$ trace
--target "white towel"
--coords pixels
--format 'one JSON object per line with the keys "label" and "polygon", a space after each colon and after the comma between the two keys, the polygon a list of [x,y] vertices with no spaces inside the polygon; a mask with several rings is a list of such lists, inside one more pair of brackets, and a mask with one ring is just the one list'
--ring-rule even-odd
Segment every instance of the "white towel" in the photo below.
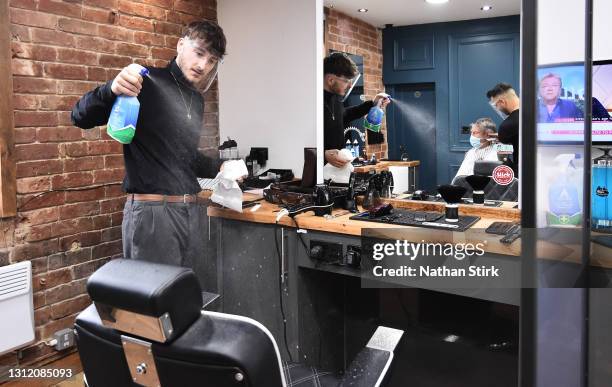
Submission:
{"label": "white towel", "polygon": [[243,160],[231,160],[225,162],[223,165],[223,171],[219,172],[216,177],[220,182],[214,187],[211,199],[214,202],[238,212],[242,212],[242,192],[238,184],[237,180],[249,174],[248,171]]}

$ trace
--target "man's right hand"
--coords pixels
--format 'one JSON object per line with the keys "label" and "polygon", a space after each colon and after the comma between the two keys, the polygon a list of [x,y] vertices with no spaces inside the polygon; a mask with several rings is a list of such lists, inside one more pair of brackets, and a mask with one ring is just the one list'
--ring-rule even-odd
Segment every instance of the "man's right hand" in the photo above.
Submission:
{"label": "man's right hand", "polygon": [[325,160],[329,163],[333,165],[335,167],[341,168],[350,162],[344,159],[339,157],[339,150],[333,149],[330,150],[326,150],[325,153]]}
{"label": "man's right hand", "polygon": [[141,90],[143,79],[140,73],[142,66],[133,63],[122,69],[120,73],[115,78],[112,83],[111,88],[112,92],[116,95],[138,96]]}

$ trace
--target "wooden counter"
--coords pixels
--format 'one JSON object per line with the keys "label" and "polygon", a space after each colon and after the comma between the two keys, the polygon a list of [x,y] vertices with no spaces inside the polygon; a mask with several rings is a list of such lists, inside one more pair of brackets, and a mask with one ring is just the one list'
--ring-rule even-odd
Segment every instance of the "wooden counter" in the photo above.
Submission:
{"label": "wooden counter", "polygon": [[416,167],[420,165],[420,161],[416,160],[417,161],[380,161],[374,165],[370,165],[355,167],[354,170],[357,173],[368,173],[371,171],[379,172],[387,169],[391,166]]}

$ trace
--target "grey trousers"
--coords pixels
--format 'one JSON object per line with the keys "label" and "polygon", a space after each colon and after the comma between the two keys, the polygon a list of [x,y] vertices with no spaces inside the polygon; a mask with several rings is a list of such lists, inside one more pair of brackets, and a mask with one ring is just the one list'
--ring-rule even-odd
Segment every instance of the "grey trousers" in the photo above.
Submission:
{"label": "grey trousers", "polygon": [[122,225],[123,251],[125,258],[189,267],[193,268],[198,259],[204,252],[204,247],[206,212],[206,207],[200,203],[173,203],[133,201],[129,199],[125,202]]}

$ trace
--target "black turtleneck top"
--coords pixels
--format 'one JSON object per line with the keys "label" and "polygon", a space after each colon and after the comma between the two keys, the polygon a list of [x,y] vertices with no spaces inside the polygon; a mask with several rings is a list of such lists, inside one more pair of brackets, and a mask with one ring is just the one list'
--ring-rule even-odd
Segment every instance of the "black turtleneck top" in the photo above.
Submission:
{"label": "black turtleneck top", "polygon": [[341,100],[342,97],[324,90],[324,150],[337,149],[343,149],[345,146],[344,130],[350,122],[366,115],[373,105],[373,101],[367,101],[362,104],[345,109]]}
{"label": "black turtleneck top", "polygon": [[[204,103],[202,95],[187,81],[174,59],[166,68],[148,68],[151,79],[144,77],[141,91],[138,97],[140,107],[135,136],[131,143],[123,146],[125,166],[124,191],[130,193],[166,194],[171,195],[194,194],[201,190],[196,177],[211,177],[216,174],[219,164],[217,160],[206,156],[197,149],[203,127],[203,119]],[[111,90],[112,80],[83,95],[73,108],[71,117],[73,124],[81,128],[87,129],[106,124],[116,97]],[[189,111],[191,119],[187,117]]]}

